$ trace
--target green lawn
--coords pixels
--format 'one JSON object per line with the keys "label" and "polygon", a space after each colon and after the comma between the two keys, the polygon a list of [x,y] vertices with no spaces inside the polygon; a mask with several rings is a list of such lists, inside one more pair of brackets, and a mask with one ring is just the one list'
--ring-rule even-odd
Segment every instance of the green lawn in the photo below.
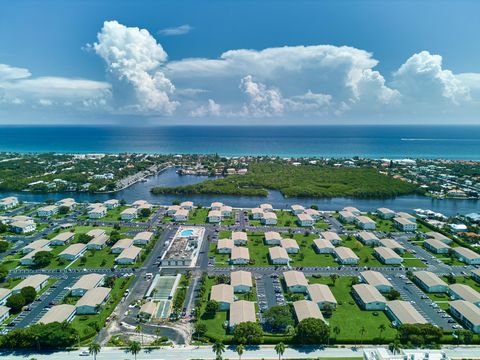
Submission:
{"label": "green lawn", "polygon": [[421,260],[417,258],[412,254],[408,252],[405,252],[405,253],[401,255],[404,259],[403,264],[406,267],[418,267],[416,268],[423,267],[427,267],[427,265]]}
{"label": "green lawn", "polygon": [[[309,277],[309,283],[320,283],[329,285],[338,303],[337,307],[331,318],[327,319],[330,325],[332,337],[340,342],[361,343],[362,340],[366,342],[383,343],[391,342],[394,338],[397,332],[392,326],[390,321],[383,311],[364,311],[358,306],[352,297],[351,292],[351,287],[352,277],[339,277],[334,286],[332,286],[331,281],[329,277],[320,277],[322,278]],[[386,329],[380,338],[380,333],[379,326],[383,324]],[[333,330],[336,326],[341,330],[337,337]],[[363,327],[365,331],[362,339],[361,331]]]}
{"label": "green lawn", "polygon": [[190,211],[189,217],[187,221],[185,222],[188,224],[204,224],[208,222],[208,215],[209,209],[205,208],[194,208],[194,209]]}
{"label": "green lawn", "polygon": [[101,250],[87,250],[82,257],[86,257],[86,262],[82,262],[81,258],[74,262],[71,268],[110,268],[114,267],[115,263],[115,259],[119,254],[110,254],[110,247],[106,246]]}
{"label": "green lawn", "polygon": [[376,222],[376,231],[379,231],[387,233],[393,232],[397,232],[399,230],[397,229],[396,229],[392,220],[389,220],[383,219],[373,214],[369,214],[368,217],[369,217]]}
{"label": "green lawn", "polygon": [[115,282],[111,292],[110,297],[106,304],[102,308],[98,315],[77,315],[72,322],[72,326],[77,329],[79,333],[80,341],[84,344],[86,343],[96,335],[100,329],[104,327],[106,320],[113,311],[121,299],[125,291],[133,279],[133,277],[127,278],[118,278]]}

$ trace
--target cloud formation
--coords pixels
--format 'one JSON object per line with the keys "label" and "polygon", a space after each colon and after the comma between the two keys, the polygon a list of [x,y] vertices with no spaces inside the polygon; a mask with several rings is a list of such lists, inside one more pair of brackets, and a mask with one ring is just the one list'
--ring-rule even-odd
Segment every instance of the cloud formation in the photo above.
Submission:
{"label": "cloud formation", "polygon": [[158,34],[162,36],[175,36],[184,35],[188,33],[193,30],[193,27],[187,24],[186,24],[175,27],[172,27],[159,30]]}
{"label": "cloud formation", "polygon": [[127,27],[115,21],[106,21],[102,29],[97,36],[98,41],[92,46],[95,51],[106,63],[107,71],[112,83],[115,99],[121,111],[147,112],[154,112],[168,115],[173,113],[178,103],[170,99],[170,95],[174,92],[175,87],[162,71],[160,66],[167,61],[167,55],[161,45],[157,43],[147,30],[134,27]]}
{"label": "cloud formation", "polygon": [[[189,58],[169,62],[167,52],[148,30],[135,27],[128,27],[115,21],[106,21],[97,35],[97,41],[87,47],[105,62],[105,81],[49,76],[34,76],[28,69],[0,63],[0,102],[13,108],[24,109],[29,106],[37,111],[56,111],[60,113],[67,108],[73,114],[77,111],[88,111],[95,114],[115,116],[132,114],[155,119],[168,117],[172,121],[182,121],[191,118],[215,119],[230,122],[235,120],[262,119],[271,122],[298,118],[310,123],[353,121],[380,119],[392,121],[407,119],[417,122],[427,119],[461,117],[465,119],[475,119],[480,107],[480,73],[456,74],[442,65],[442,56],[424,51],[411,55],[393,74],[382,74],[377,68],[379,61],[368,51],[348,46],[317,45],[309,46],[287,46],[262,49],[236,49],[227,51],[216,58]],[[183,25],[176,28],[164,29],[158,33],[164,36],[180,35],[191,30],[191,26]]]}

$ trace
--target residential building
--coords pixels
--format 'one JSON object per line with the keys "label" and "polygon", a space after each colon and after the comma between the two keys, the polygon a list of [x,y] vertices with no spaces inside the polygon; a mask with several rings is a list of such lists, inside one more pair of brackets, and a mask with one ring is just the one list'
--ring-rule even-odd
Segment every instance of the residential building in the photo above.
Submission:
{"label": "residential building", "polygon": [[130,239],[126,238],[124,239],[118,240],[111,248],[111,253],[118,254],[120,253],[127,248],[128,248],[133,245],[133,239]]}
{"label": "residential building", "polygon": [[276,225],[278,221],[278,219],[276,213],[272,212],[266,212],[263,214],[263,218],[261,218],[261,223],[265,225]]}
{"label": "residential building", "polygon": [[257,220],[262,219],[264,215],[264,211],[260,208],[253,208],[251,211],[251,218],[255,220]]}
{"label": "residential building", "polygon": [[87,250],[99,250],[103,249],[109,239],[109,236],[105,234],[92,238],[87,244]]}
{"label": "residential building", "polygon": [[331,242],[327,240],[322,238],[317,238],[319,239],[314,239],[313,242],[314,248],[316,252],[322,254],[327,253],[332,254],[334,251],[335,247]]}
{"label": "residential building", "polygon": [[84,254],[84,253],[87,249],[87,245],[85,244],[80,243],[76,243],[71,245],[62,251],[58,256],[62,259],[66,261],[71,261],[75,260]]}
{"label": "residential building", "polygon": [[18,207],[19,202],[17,197],[7,197],[0,200],[0,210],[7,210],[15,208],[17,205]]}
{"label": "residential building", "polygon": [[463,300],[468,301],[475,304],[475,305],[480,307],[480,293],[468,285],[458,283],[449,285],[449,291],[450,295],[453,300]]}
{"label": "residential building", "polygon": [[45,206],[40,208],[37,210],[37,214],[39,217],[46,218],[52,217],[58,213],[58,206],[54,205],[48,205],[50,206]]}
{"label": "residential building", "polygon": [[357,239],[362,243],[365,245],[370,246],[376,246],[380,244],[380,240],[374,233],[366,231],[361,231],[356,234]]}
{"label": "residential building", "polygon": [[181,203],[180,204],[180,208],[184,209],[189,211],[192,210],[194,205],[192,201],[185,201]]}
{"label": "residential building", "polygon": [[285,283],[288,290],[294,293],[306,293],[307,291],[308,282],[303,272],[294,270],[290,270],[283,273]]}
{"label": "residential building", "polygon": [[225,205],[220,208],[221,218],[223,219],[227,218],[231,218],[233,214],[233,208],[231,206],[227,206]]}
{"label": "residential building", "polygon": [[360,307],[366,310],[384,310],[386,306],[386,301],[384,297],[374,286],[367,284],[357,284],[352,286],[352,294],[355,299],[358,303]]}
{"label": "residential building", "polygon": [[43,248],[49,245],[50,241],[45,239],[39,239],[28,244],[23,247],[22,252],[24,254]]}
{"label": "residential building", "polygon": [[331,231],[322,231],[321,233],[320,231],[320,236],[326,240],[330,241],[333,245],[337,245],[341,243],[342,241],[342,240],[339,235],[335,232]]}
{"label": "residential building", "polygon": [[9,226],[11,231],[18,234],[23,234],[30,233],[36,230],[36,224],[32,221],[14,221],[9,224]]}
{"label": "residential building", "polygon": [[405,247],[403,246],[395,240],[393,239],[386,238],[384,239],[380,239],[379,242],[380,246],[382,246],[390,249],[396,252],[396,253],[403,254],[405,251]]}
{"label": "residential building", "polygon": [[370,218],[366,216],[357,216],[355,220],[356,223],[358,227],[364,230],[373,230],[376,228],[376,224],[375,221]]}
{"label": "residential building", "polygon": [[171,205],[173,206],[169,206],[166,211],[166,215],[169,216],[173,216],[176,212],[180,210],[180,206],[176,205]]}
{"label": "residential building", "polygon": [[403,258],[399,256],[396,252],[389,248],[385,247],[375,247],[374,249],[374,253],[377,258],[384,264],[391,265],[398,265],[402,263],[403,262]]}
{"label": "residential building", "polygon": [[50,240],[50,246],[63,246],[67,244],[74,239],[74,235],[76,235],[72,232],[64,232],[60,233]]}
{"label": "residential building", "polygon": [[424,234],[429,238],[432,238],[443,242],[447,244],[450,244],[453,240],[446,236],[442,234],[437,232],[431,231]]}
{"label": "residential building", "polygon": [[295,254],[299,252],[300,250],[300,248],[296,240],[288,238],[282,238],[280,242],[281,247],[285,249],[288,254]]}
{"label": "residential building", "polygon": [[110,295],[111,289],[104,287],[96,287],[89,290],[78,300],[76,304],[76,308],[77,314],[82,315],[89,315],[98,313],[101,309],[102,305],[106,303]]}
{"label": "residential building", "polygon": [[383,219],[392,219],[394,216],[395,218],[395,212],[392,210],[388,208],[378,208],[376,212],[379,217]]}
{"label": "residential building", "polygon": [[233,240],[229,239],[219,239],[217,243],[217,253],[226,254],[228,253],[229,254],[231,253],[234,246],[234,244]]}
{"label": "residential building", "polygon": [[60,323],[72,321],[75,316],[76,312],[76,306],[68,304],[62,304],[58,305],[54,305],[38,320],[37,324],[48,324],[56,322]]}
{"label": "residential building", "polygon": [[277,265],[286,265],[289,263],[290,259],[285,249],[279,246],[276,246],[269,248],[269,257],[272,264]]}
{"label": "residential building", "polygon": [[345,207],[341,210],[349,212],[356,216],[361,215],[361,211],[358,209],[354,207]]}
{"label": "residential building", "polygon": [[315,302],[308,300],[301,300],[293,302],[293,306],[294,310],[298,323],[305,319],[310,318],[320,319],[320,320],[324,321],[324,318],[321,312],[319,306]]}
{"label": "residential building", "polygon": [[252,275],[250,272],[246,271],[233,271],[230,275],[230,283],[233,287],[235,293],[246,293],[251,291],[253,286]]}
{"label": "residential building", "polygon": [[75,208],[77,204],[75,200],[72,198],[65,198],[58,201],[57,201],[55,205],[59,207],[65,207],[69,209],[70,210]]}
{"label": "residential building", "polygon": [[268,231],[264,233],[264,235],[265,243],[268,245],[279,245],[282,238],[280,234],[278,232],[272,231]]}
{"label": "residential building", "polygon": [[136,219],[138,214],[138,209],[134,207],[130,207],[132,208],[127,208],[121,212],[120,216],[122,221],[130,221]]}
{"label": "residential building", "polygon": [[219,309],[223,311],[230,309],[230,305],[234,302],[234,290],[233,286],[226,284],[219,284],[211,286],[210,300],[216,301],[219,305]]}
{"label": "residential building", "polygon": [[267,203],[263,203],[265,204],[260,204],[259,208],[263,210],[262,211],[266,213],[269,212],[273,212],[274,210],[272,205]]}
{"label": "residential building", "polygon": [[318,305],[319,308],[322,309],[327,305],[331,306],[332,308],[336,308],[337,304],[337,301],[334,296],[328,285],[322,284],[312,284],[307,286],[307,291],[309,299]]}
{"label": "residential building", "polygon": [[316,221],[320,219],[321,215],[319,211],[314,209],[309,208],[305,210],[304,213],[308,215],[313,219]]}
{"label": "residential building", "polygon": [[480,334],[480,308],[474,304],[470,302],[463,300],[456,300],[449,303],[450,307],[450,312],[454,317],[458,319],[461,324],[467,329],[477,334]]}
{"label": "residential building", "polygon": [[413,306],[410,302],[407,301],[397,300],[387,302],[386,307],[386,312],[387,316],[391,319],[395,326],[399,326],[403,324],[427,324],[428,322]]}
{"label": "residential building", "polygon": [[394,288],[393,286],[387,278],[380,272],[371,270],[367,270],[360,273],[360,277],[361,281],[375,287],[379,292],[383,293],[387,293]]}
{"label": "residential building", "polygon": [[125,249],[119,254],[115,260],[116,263],[122,265],[127,265],[134,264],[137,260],[141,252],[141,248],[132,245],[132,246],[129,247]]}
{"label": "residential building", "polygon": [[34,249],[36,250],[31,251],[24,256],[20,259],[20,264],[24,266],[30,266],[34,264],[35,256],[37,253],[42,252],[50,252],[52,249],[50,247],[46,246],[45,247]]}
{"label": "residential building", "polygon": [[475,269],[471,270],[471,276],[475,281],[480,283],[480,269]]}
{"label": "residential building", "polygon": [[334,254],[338,263],[344,265],[353,265],[358,264],[359,260],[359,258],[350,248],[346,247],[336,247],[334,250]]}
{"label": "residential building", "polygon": [[220,210],[210,210],[208,213],[208,222],[211,223],[220,223],[222,219],[222,215]]}
{"label": "residential building", "polygon": [[416,281],[420,287],[429,293],[447,293],[449,290],[447,283],[441,279],[435,274],[431,272],[427,271],[417,271],[413,273],[413,274]]}
{"label": "residential building", "polygon": [[120,204],[119,200],[115,199],[109,199],[102,204],[109,210],[116,208],[120,206]]}
{"label": "residential building", "polygon": [[396,217],[393,219],[394,225],[395,227],[400,230],[404,232],[413,232],[417,230],[417,224],[414,222],[409,220],[409,219],[401,217]]}
{"label": "residential building", "polygon": [[143,200],[137,200],[131,205],[138,208],[144,206],[152,206],[147,202],[149,201]]}
{"label": "residential building", "polygon": [[13,292],[10,289],[6,288],[0,288],[0,305],[5,305],[6,301],[11,294]]}
{"label": "residential building", "polygon": [[237,325],[244,322],[256,322],[256,315],[255,306],[254,302],[242,300],[233,302],[230,306],[229,319],[229,325],[230,331]]}
{"label": "residential building", "polygon": [[230,262],[231,264],[240,265],[245,265],[249,264],[250,260],[249,250],[247,247],[239,246],[234,246],[232,249],[230,258]]}
{"label": "residential building", "polygon": [[231,235],[231,238],[236,246],[245,245],[247,245],[248,240],[247,233],[245,232],[237,231],[233,231]]}
{"label": "residential building", "polygon": [[224,204],[221,202],[212,202],[210,208],[211,210],[215,210],[219,211]]}
{"label": "residential building", "polygon": [[10,314],[9,312],[10,310],[11,309],[6,306],[2,305],[0,305],[0,324],[2,324],[5,320],[9,318]]}
{"label": "residential building", "polygon": [[174,221],[179,222],[188,221],[189,211],[185,209],[181,209],[177,211],[176,211],[173,217]]}
{"label": "residential building", "polygon": [[99,228],[95,228],[87,232],[86,234],[94,238],[97,237],[101,236],[106,234],[106,231],[103,229]]}
{"label": "residential building", "polygon": [[412,222],[416,222],[416,217],[408,213],[404,212],[398,212],[395,217],[398,218],[403,218],[408,220]]}
{"label": "residential building", "polygon": [[102,274],[98,274],[93,273],[87,274],[80,277],[72,286],[70,290],[72,296],[78,297],[82,296],[89,290],[103,285],[105,277],[106,276]]}
{"label": "residential building", "polygon": [[344,223],[351,223],[355,222],[356,218],[356,216],[352,213],[348,211],[340,211],[339,214],[339,220]]}
{"label": "residential building", "polygon": [[290,206],[291,211],[294,215],[298,215],[303,213],[305,212],[305,208],[301,205],[295,204],[293,205]]}
{"label": "residential building", "polygon": [[107,214],[107,208],[102,205],[98,205],[94,207],[88,212],[88,217],[91,219],[99,219],[105,217]]}
{"label": "residential building", "polygon": [[136,234],[133,239],[133,245],[139,246],[143,246],[148,244],[151,240],[153,238],[154,234],[155,233],[147,231],[143,231]]}
{"label": "residential building", "polygon": [[472,250],[464,247],[457,247],[453,248],[453,255],[461,261],[469,265],[476,265],[480,264],[480,255]]}
{"label": "residential building", "polygon": [[12,294],[16,294],[20,292],[23,288],[28,287],[32,287],[38,292],[45,287],[48,283],[49,276],[48,275],[38,274],[34,274],[36,275],[32,275],[28,276],[14,287],[11,292]]}
{"label": "residential building", "polygon": [[429,238],[431,239],[426,239],[423,244],[424,247],[428,250],[434,253],[439,254],[447,254],[451,248],[450,246],[443,242],[434,238]]}
{"label": "residential building", "polygon": [[302,227],[309,227],[314,226],[315,222],[315,220],[309,215],[305,213],[301,213],[297,215],[297,220],[298,224]]}

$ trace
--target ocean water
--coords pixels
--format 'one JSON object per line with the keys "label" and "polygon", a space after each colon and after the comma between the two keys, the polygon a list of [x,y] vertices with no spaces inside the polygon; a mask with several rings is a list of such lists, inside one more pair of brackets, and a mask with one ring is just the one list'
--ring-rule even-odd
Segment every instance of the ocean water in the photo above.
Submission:
{"label": "ocean water", "polygon": [[207,154],[215,153],[227,156],[252,155],[304,156],[327,157],[348,157],[357,156],[375,158],[435,158],[480,160],[480,126],[370,126],[224,126],[220,127],[206,126],[123,127],[115,126],[0,126],[0,151],[33,152],[70,152],[81,153],[94,152],[111,153],[126,152],[149,153],[184,154],[190,153]]}

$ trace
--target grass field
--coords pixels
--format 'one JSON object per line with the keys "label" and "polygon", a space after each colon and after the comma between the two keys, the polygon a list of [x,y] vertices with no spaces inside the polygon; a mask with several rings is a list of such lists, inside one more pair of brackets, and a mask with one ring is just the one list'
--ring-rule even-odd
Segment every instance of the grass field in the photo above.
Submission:
{"label": "grass field", "polygon": [[[329,277],[323,277],[319,278],[309,277],[309,283],[320,283],[329,285],[338,303],[337,307],[331,318],[327,319],[332,330],[337,327],[341,330],[337,336],[332,332],[332,337],[340,342],[351,341],[352,343],[373,342],[385,343],[393,340],[397,332],[392,326],[390,321],[383,311],[364,311],[355,302],[351,294],[351,287],[352,277],[339,277],[334,286],[332,286],[331,281]],[[381,335],[380,325],[384,325],[386,329]],[[360,331],[365,330],[363,336]]]}
{"label": "grass field", "polygon": [[389,220],[383,219],[373,214],[369,214],[368,217],[369,217],[376,222],[376,231],[379,231],[387,233],[393,232],[397,232],[399,230],[397,229],[396,229],[392,220]]}

